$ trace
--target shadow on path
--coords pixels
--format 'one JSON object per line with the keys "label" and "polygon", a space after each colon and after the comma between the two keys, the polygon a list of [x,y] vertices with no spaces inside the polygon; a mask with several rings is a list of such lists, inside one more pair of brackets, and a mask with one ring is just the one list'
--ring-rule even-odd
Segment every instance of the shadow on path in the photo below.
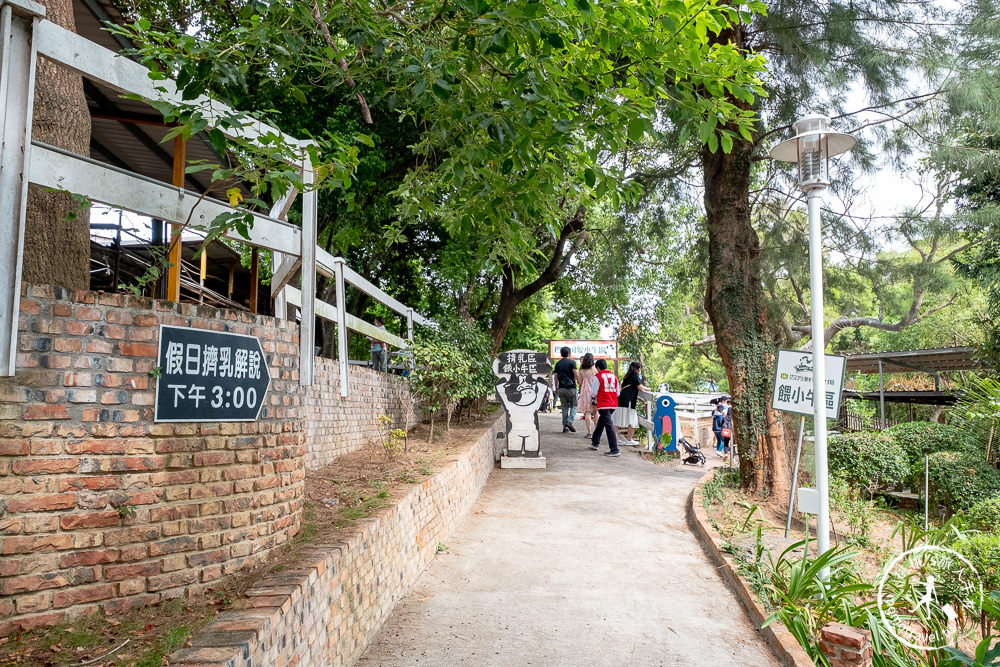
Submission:
{"label": "shadow on path", "polygon": [[416,665],[669,665],[758,666],[779,664],[716,572],[688,527],[685,507],[687,496],[705,469],[660,467],[638,457],[631,447],[616,459],[591,450],[582,434],[562,434],[558,415],[540,415],[542,451],[549,464],[545,471],[494,469],[477,504],[448,541],[448,551],[438,556],[395,610],[359,664],[365,667]]}

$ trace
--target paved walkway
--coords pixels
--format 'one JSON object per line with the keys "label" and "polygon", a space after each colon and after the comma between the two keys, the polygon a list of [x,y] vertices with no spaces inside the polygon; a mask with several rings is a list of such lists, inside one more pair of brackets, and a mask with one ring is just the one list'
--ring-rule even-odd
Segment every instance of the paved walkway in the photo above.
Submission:
{"label": "paved walkway", "polygon": [[615,460],[589,450],[581,433],[561,435],[558,415],[541,415],[542,450],[549,463],[546,471],[494,470],[477,504],[447,543],[448,551],[436,558],[397,607],[359,664],[364,667],[418,665],[476,666],[491,665],[587,666],[666,665],[759,666],[780,664],[744,617],[741,607],[716,572],[686,523],[685,503],[692,486],[704,471],[700,468],[672,469],[643,461],[628,448]]}

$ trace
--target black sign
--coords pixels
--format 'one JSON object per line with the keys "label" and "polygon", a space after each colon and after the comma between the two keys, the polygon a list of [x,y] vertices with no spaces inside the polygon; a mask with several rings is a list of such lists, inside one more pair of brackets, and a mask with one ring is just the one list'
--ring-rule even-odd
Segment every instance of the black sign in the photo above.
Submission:
{"label": "black sign", "polygon": [[493,369],[498,378],[496,389],[497,395],[507,412],[507,456],[517,456],[536,457],[540,456],[537,412],[548,390],[547,374],[553,370],[546,355],[528,350],[513,350],[500,354],[494,361]]}
{"label": "black sign", "polygon": [[260,413],[270,382],[267,364],[259,340],[254,336],[161,325],[159,344],[159,374],[156,387],[155,422],[170,422],[256,421]]}

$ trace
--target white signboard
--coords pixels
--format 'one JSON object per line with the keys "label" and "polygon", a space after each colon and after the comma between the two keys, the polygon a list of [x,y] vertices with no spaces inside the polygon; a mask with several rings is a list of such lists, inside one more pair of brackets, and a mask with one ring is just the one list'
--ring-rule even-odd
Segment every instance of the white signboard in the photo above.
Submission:
{"label": "white signboard", "polygon": [[572,358],[577,360],[589,352],[597,359],[618,359],[618,346],[617,341],[605,340],[551,340],[549,344],[549,358],[560,358],[560,348],[565,347],[570,348]]}
{"label": "white signboard", "polygon": [[[812,353],[799,350],[778,350],[776,364],[776,372],[771,403],[772,409],[810,416],[814,415]],[[826,390],[824,398],[827,418],[838,419],[844,380],[846,358],[841,356],[825,355],[826,363]]]}

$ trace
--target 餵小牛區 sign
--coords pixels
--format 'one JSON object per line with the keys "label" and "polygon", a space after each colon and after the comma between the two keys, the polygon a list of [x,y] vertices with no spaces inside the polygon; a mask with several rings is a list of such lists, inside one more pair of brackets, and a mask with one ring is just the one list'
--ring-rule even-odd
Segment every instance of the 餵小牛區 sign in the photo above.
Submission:
{"label": "\u9935\u5c0f\u725b\u5340 sign", "polygon": [[157,379],[154,422],[254,421],[258,418],[271,380],[259,340],[255,336],[161,325],[158,356],[159,372]]}
{"label": "\u9935\u5c0f\u725b\u5340 sign", "polygon": [[550,340],[549,345],[549,358],[560,359],[560,348],[569,347],[572,359],[579,359],[587,353],[592,353],[595,359],[618,359],[618,342],[611,340]]}
{"label": "\u9935\u5c0f\u725b\u5340 sign", "polygon": [[[812,353],[793,350],[778,350],[777,354],[774,386],[771,403],[772,409],[810,416],[814,414],[813,377]],[[822,398],[826,408],[826,414],[829,419],[836,419],[839,414],[845,371],[845,356],[825,355],[826,390]]]}

